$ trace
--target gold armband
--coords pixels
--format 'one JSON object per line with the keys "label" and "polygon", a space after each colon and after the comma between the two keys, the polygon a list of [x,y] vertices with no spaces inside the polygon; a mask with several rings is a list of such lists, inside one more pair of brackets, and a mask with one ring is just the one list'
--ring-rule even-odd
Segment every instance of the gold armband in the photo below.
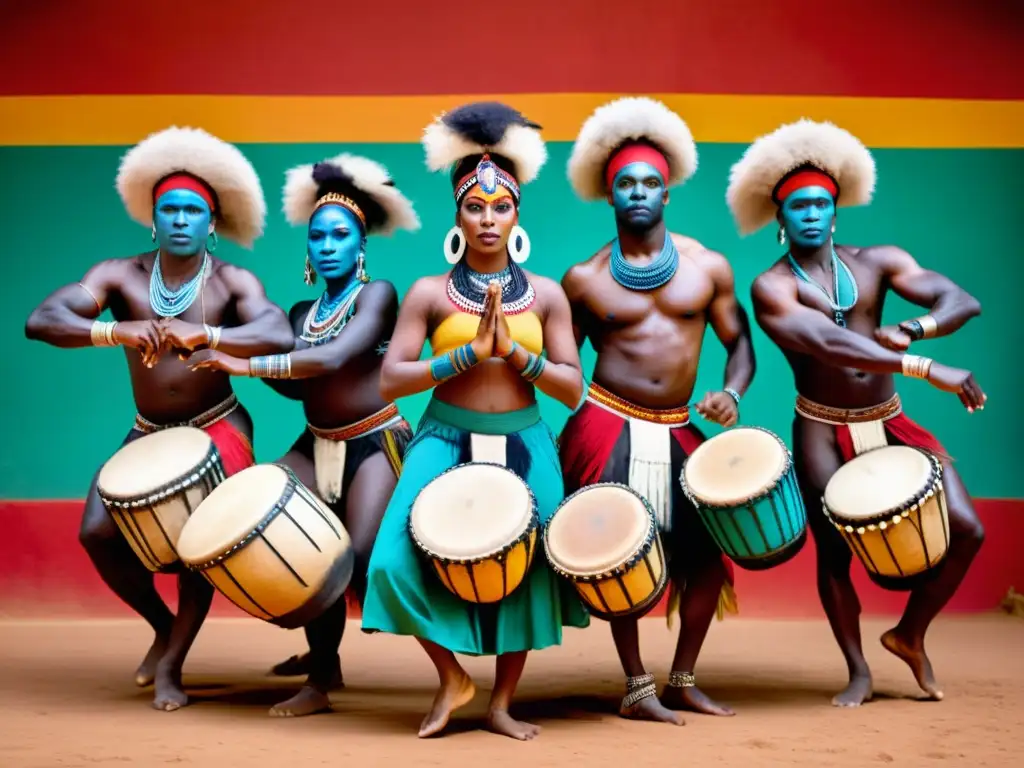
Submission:
{"label": "gold armband", "polygon": [[94,346],[118,346],[114,338],[114,331],[119,322],[115,321],[107,322],[96,320],[91,327],[91,341]]}
{"label": "gold armband", "polygon": [[937,332],[938,328],[936,320],[929,314],[916,319],[922,328],[923,338],[929,339],[935,336]]}
{"label": "gold armband", "polygon": [[932,363],[932,359],[916,355],[905,354],[902,359],[902,371],[904,376],[922,379],[927,379]]}
{"label": "gold armband", "polygon": [[204,323],[204,328],[206,332],[208,341],[207,346],[211,349],[217,349],[220,339],[222,328],[219,326],[211,326]]}

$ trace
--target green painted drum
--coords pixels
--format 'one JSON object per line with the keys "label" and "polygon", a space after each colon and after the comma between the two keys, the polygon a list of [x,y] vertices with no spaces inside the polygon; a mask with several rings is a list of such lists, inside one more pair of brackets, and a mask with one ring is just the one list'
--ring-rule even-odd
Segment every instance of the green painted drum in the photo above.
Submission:
{"label": "green painted drum", "polygon": [[796,479],[791,453],[780,438],[768,430],[757,427],[737,427],[721,433],[701,444],[685,462],[679,480],[684,492],[696,507],[703,522],[722,551],[739,566],[748,570],[763,570],[785,563],[800,551],[806,539],[806,512]]}

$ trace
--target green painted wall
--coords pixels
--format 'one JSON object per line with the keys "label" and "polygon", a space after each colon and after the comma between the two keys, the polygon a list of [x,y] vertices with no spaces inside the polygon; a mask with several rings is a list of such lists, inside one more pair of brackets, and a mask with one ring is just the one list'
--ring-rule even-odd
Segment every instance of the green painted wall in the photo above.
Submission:
{"label": "green painted wall", "polygon": [[[0,370],[5,405],[0,412],[0,499],[82,497],[91,477],[129,429],[134,414],[122,352],[111,350],[60,350],[24,340],[22,324],[33,307],[56,286],[76,280],[98,259],[135,253],[150,247],[149,232],[126,218],[112,184],[122,147],[110,148],[0,148],[0,211],[3,219],[0,294],[6,320],[0,328]],[[936,432],[958,458],[961,470],[974,496],[1024,498],[1024,473],[1018,473],[1018,433],[1024,423],[1024,409],[1018,399],[1024,333],[1017,306],[1023,274],[1017,226],[1024,191],[1024,151],[887,151],[876,151],[880,185],[873,207],[843,211],[838,222],[841,243],[897,243],[972,291],[983,303],[983,314],[957,336],[926,344],[927,353],[942,361],[972,368],[990,397],[985,412],[969,416],[956,399],[917,381],[899,381],[909,414]],[[257,145],[243,147],[263,177],[271,211],[266,234],[252,254],[223,243],[219,255],[250,267],[262,278],[272,299],[285,307],[314,293],[302,283],[304,233],[287,226],[280,211],[280,186],[286,168],[346,150],[369,154],[390,167],[400,188],[414,201],[425,225],[419,234],[372,240],[367,259],[372,276],[390,279],[403,293],[417,276],[445,270],[440,243],[454,216],[449,186],[442,177],[426,173],[419,146]],[[534,243],[529,268],[558,279],[571,263],[588,256],[614,232],[608,206],[578,202],[563,174],[570,145],[550,144],[551,160],[538,181],[526,188],[522,220]],[[703,145],[697,177],[674,193],[667,215],[671,228],[696,237],[733,260],[741,302],[748,306],[750,282],[780,251],[770,230],[741,241],[733,227],[723,198],[729,169],[745,148],[740,145]],[[743,404],[741,423],[762,425],[789,439],[794,388],[784,360],[758,328],[754,332],[760,370]],[[236,391],[255,416],[258,460],[278,459],[302,428],[301,410],[256,381],[239,380]],[[710,334],[697,386],[702,390],[721,386],[724,354]],[[544,415],[559,430],[569,412],[565,408],[541,396]],[[896,298],[888,304],[886,320],[893,323],[918,312]],[[418,419],[427,400],[425,394],[399,403],[411,422]],[[584,370],[590,371],[594,357],[588,346],[584,353]]]}

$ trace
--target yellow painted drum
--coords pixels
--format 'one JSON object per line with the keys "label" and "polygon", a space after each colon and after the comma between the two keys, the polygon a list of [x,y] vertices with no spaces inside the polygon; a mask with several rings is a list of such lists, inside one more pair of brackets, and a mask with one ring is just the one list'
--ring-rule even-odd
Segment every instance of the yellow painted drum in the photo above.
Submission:
{"label": "yellow painted drum", "polygon": [[565,498],[543,531],[545,552],[553,570],[571,581],[592,614],[604,620],[629,615],[640,616],[654,606],[663,594],[668,581],[668,569],[653,510],[645,498],[628,486],[616,483],[600,483],[586,487]]}
{"label": "yellow painted drum", "polygon": [[445,587],[456,596],[470,603],[495,603],[505,598],[521,585],[532,564],[536,547],[539,524],[535,497],[527,484],[506,466],[486,462],[466,462],[445,471],[421,490],[413,504],[409,520],[409,531],[415,545],[430,564]]}
{"label": "yellow painted drum", "polygon": [[900,580],[925,572],[941,562],[947,553],[949,544],[949,521],[942,476],[942,465],[936,457],[920,449],[904,446],[886,446],[860,454],[842,466],[828,482],[823,497],[824,511],[872,576]]}
{"label": "yellow painted drum", "polygon": [[348,533],[331,511],[283,465],[261,464],[246,469],[226,480],[198,507],[182,531],[177,547],[182,561],[191,571],[201,573],[217,590],[248,614],[284,628],[300,628],[319,616],[342,596],[352,577],[355,557]]}
{"label": "yellow painted drum", "polygon": [[138,438],[119,449],[104,465],[98,477],[97,488],[100,499],[135,553],[151,572],[169,572],[181,567],[177,547],[182,530],[193,512],[226,477],[217,449],[207,432],[188,426],[169,428]]}

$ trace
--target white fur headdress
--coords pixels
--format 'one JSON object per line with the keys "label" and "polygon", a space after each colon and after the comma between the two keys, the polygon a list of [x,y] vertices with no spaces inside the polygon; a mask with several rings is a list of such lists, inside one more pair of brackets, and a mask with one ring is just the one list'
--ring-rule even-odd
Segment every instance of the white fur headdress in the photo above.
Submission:
{"label": "white fur headdress", "polygon": [[336,192],[352,199],[364,214],[366,233],[388,235],[399,229],[414,231],[420,228],[420,222],[412,204],[395,186],[387,169],[377,161],[364,157],[345,153],[316,164],[297,166],[287,171],[283,192],[283,208],[287,221],[293,225],[305,225],[315,211],[318,200],[326,193]]}
{"label": "white fur headdress", "polygon": [[803,166],[812,166],[830,175],[839,187],[837,206],[854,206],[870,203],[876,183],[876,166],[870,151],[851,133],[829,122],[816,122],[805,118],[783,126],[753,142],[739,161],[732,166],[726,200],[742,235],[749,234],[774,221],[778,207],[774,199],[774,192],[779,182],[789,173]]}
{"label": "white fur headdress", "polygon": [[122,158],[115,185],[130,217],[146,227],[152,226],[154,205],[153,193],[155,185],[170,174],[183,172],[199,178],[214,191],[217,199],[216,232],[249,249],[263,232],[267,209],[259,177],[251,163],[238,148],[200,129],[172,127],[151,135],[127,152]]}
{"label": "white fur headdress", "polygon": [[584,123],[575,142],[568,164],[568,176],[576,194],[584,200],[599,200],[607,196],[605,169],[613,153],[625,142],[645,140],[656,146],[667,159],[670,175],[665,184],[672,186],[682,183],[694,174],[698,165],[697,149],[691,131],[683,119],[661,102],[645,97],[626,97],[600,106]]}
{"label": "white fur headdress", "polygon": [[425,129],[422,141],[426,155],[426,164],[431,171],[450,170],[466,157],[487,153],[503,156],[513,163],[515,180],[520,185],[528,184],[536,178],[547,159],[547,149],[539,131],[541,126],[529,120],[516,110],[504,104],[496,102],[480,102],[464,105],[439,117]]}

